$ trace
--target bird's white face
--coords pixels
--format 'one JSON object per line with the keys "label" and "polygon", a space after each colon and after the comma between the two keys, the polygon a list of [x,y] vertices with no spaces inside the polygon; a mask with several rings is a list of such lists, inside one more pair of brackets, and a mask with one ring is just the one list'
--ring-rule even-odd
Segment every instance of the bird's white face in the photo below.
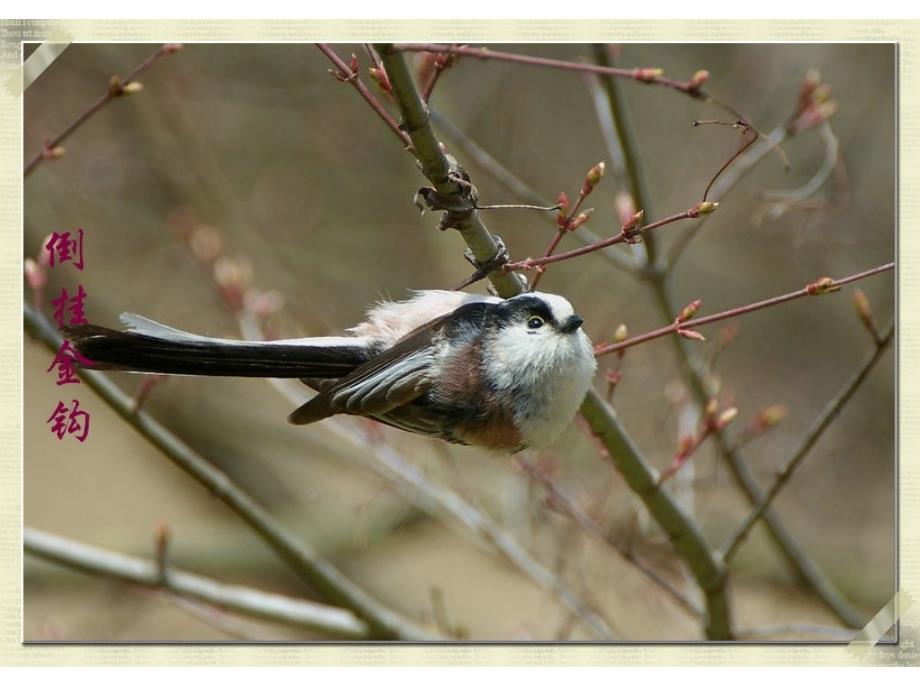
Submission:
{"label": "bird's white face", "polygon": [[497,388],[515,392],[516,401],[516,423],[529,447],[538,447],[550,443],[571,420],[592,382],[596,364],[590,340],[581,328],[582,321],[568,301],[561,296],[535,292],[521,295],[504,302],[499,326],[489,344],[487,356],[484,360],[489,378]]}
{"label": "bird's white face", "polygon": [[575,312],[571,304],[563,296],[534,292],[520,295],[503,303],[502,320],[496,338],[501,344],[501,349],[513,356],[518,356],[533,365],[534,359],[551,358],[563,355],[574,348],[578,349],[578,341],[585,336],[581,329],[582,319]]}

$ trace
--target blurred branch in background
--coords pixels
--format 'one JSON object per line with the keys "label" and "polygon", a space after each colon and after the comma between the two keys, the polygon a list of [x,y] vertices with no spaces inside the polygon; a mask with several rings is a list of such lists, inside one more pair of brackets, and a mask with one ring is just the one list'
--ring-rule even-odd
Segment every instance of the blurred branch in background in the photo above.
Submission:
{"label": "blurred branch in background", "polygon": [[[380,604],[317,554],[306,544],[276,520],[225,474],[159,423],[146,411],[137,409],[134,400],[123,392],[106,376],[96,371],[81,370],[80,377],[110,407],[173,462],[211,492],[254,529],[271,548],[301,577],[327,601],[352,610],[371,626],[371,636],[399,639],[429,639],[431,634]],[[30,306],[24,304],[25,330],[53,353],[59,350],[62,339],[50,322]]]}
{"label": "blurred branch in background", "polygon": [[[831,102],[817,95],[821,85],[816,75],[808,74],[801,88],[796,111],[782,130],[761,138],[766,140],[759,149],[754,146],[734,162],[738,164],[716,180],[711,190],[714,197],[721,199],[732,187],[767,151],[769,147],[777,146],[789,133],[797,133],[814,124],[825,122],[836,110],[825,107]],[[797,544],[774,511],[766,510],[763,516],[769,532],[795,570],[822,599],[841,621],[852,628],[863,625],[863,616],[850,605],[805,550]],[[694,231],[683,233],[682,244],[673,246],[669,264],[657,271],[650,257],[646,258],[646,275],[659,312],[663,319],[671,321],[676,311],[669,285],[674,263],[702,225],[698,224]],[[712,378],[705,363],[684,338],[676,333],[672,339],[687,382],[700,409],[705,408],[713,394],[706,382]],[[712,434],[721,455],[732,471],[733,477],[753,505],[763,503],[763,495],[737,449],[730,448],[721,429],[716,429]],[[616,102],[622,97],[613,87],[607,87],[608,98]],[[635,150],[635,146],[620,144],[623,152]],[[615,112],[623,108],[618,102],[610,107]],[[621,141],[629,132],[616,130]],[[803,118],[808,119],[808,124],[803,124]]]}
{"label": "blurred branch in background", "polygon": [[347,610],[240,586],[229,585],[182,570],[169,567],[163,568],[162,564],[87,545],[26,526],[23,532],[23,546],[26,554],[41,558],[96,576],[111,578],[157,590],[172,593],[178,596],[269,621],[291,625],[343,639],[368,639],[371,635],[371,628],[366,622]]}
{"label": "blurred branch in background", "polygon": [[723,560],[729,561],[755,525],[761,518],[783,488],[790,480],[794,472],[853,395],[865,381],[868,375],[881,358],[893,338],[894,328],[893,322],[884,331],[877,341],[873,350],[860,366],[856,369],[850,379],[813,422],[812,426],[777,476],[775,481],[749,516],[728,539],[720,550]]}

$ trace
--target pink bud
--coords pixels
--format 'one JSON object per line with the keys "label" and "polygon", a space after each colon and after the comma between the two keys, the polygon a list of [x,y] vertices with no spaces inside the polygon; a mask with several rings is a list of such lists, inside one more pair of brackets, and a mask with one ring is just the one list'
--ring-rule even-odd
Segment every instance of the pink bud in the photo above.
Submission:
{"label": "pink bud", "polygon": [[696,331],[687,329],[678,329],[677,334],[682,337],[690,340],[705,341],[705,337],[700,333]]}
{"label": "pink bud", "polygon": [[807,285],[805,289],[809,295],[819,295],[831,292],[839,291],[841,289],[831,277],[823,277]]}
{"label": "pink bud", "polygon": [[682,310],[676,319],[676,323],[683,323],[691,319],[698,311],[701,305],[701,299],[695,299]]}
{"label": "pink bud", "polygon": [[47,282],[47,271],[32,258],[26,258],[24,262],[24,273],[26,281],[33,291],[41,289]]}

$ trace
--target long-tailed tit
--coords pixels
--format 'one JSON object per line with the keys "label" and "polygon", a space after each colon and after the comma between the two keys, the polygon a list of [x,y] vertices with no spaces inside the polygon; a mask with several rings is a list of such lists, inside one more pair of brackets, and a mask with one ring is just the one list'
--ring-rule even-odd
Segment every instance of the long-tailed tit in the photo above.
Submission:
{"label": "long-tailed tit", "polygon": [[545,446],[557,437],[572,418],[590,386],[596,367],[591,343],[581,327],[583,322],[564,297],[532,291],[507,300],[458,292],[433,290],[416,292],[408,301],[380,303],[370,310],[365,321],[349,330],[349,336],[267,341],[245,341],[205,337],[173,329],[136,315],[126,314],[120,317],[129,330],[121,332],[93,325],[76,326],[67,332],[78,352],[93,362],[91,368],[188,375],[299,378],[319,393],[289,415],[291,424],[308,424],[336,414],[362,415],[404,430],[459,443],[509,451]]}

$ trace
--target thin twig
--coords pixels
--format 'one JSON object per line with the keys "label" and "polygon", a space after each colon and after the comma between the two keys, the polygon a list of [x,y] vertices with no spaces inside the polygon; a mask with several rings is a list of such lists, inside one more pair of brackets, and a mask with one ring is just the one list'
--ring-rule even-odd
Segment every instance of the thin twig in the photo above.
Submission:
{"label": "thin twig", "polygon": [[[449,138],[490,175],[516,197],[536,205],[548,205],[548,201],[525,183],[484,149],[466,133],[437,111],[431,111],[431,120],[446,132]],[[637,271],[637,264],[629,255],[611,248],[604,248],[600,254],[617,269],[635,275]],[[602,238],[591,231],[587,225],[583,225],[573,235],[575,240],[586,246],[599,242]],[[550,217],[548,221],[555,223]]]}
{"label": "thin twig", "polygon": [[639,560],[629,549],[618,542],[560,489],[552,479],[536,464],[519,459],[520,466],[535,480],[541,483],[549,495],[554,506],[561,509],[585,531],[598,538],[641,572],[675,601],[679,605],[696,618],[704,617],[705,612],[654,571]]}
{"label": "thin twig", "polygon": [[[132,397],[127,395],[106,376],[97,371],[80,370],[81,379],[93,390],[127,423],[161,451],[164,455],[206,488],[253,528],[272,549],[328,602],[352,610],[369,624],[374,638],[429,639],[431,634],[379,603],[321,557],[309,546],[280,523],[222,471],[173,434],[143,409],[135,410]],[[23,309],[26,330],[52,352],[58,352],[62,339],[45,317],[26,304]]]}
{"label": "thin twig", "polygon": [[[749,171],[765,156],[772,150],[770,146],[782,144],[792,134],[783,126],[779,126],[766,136],[757,138],[757,145],[753,145],[745,154],[741,156],[729,170],[714,183],[710,191],[714,199],[722,199],[744,176]],[[667,252],[666,266],[671,267],[675,266],[682,255],[691,242],[698,234],[709,218],[704,216],[696,224],[679,235]]]}
{"label": "thin twig", "polygon": [[[662,76],[661,70],[656,68],[621,68],[510,53],[482,48],[425,43],[407,43],[395,45],[398,50],[408,52],[427,52],[469,56],[485,60],[492,59],[526,65],[602,75],[632,80],[640,83],[664,86],[678,91],[690,97],[718,107],[738,119],[750,122],[750,120],[729,104],[703,91],[699,82],[692,80],[683,82]],[[789,167],[789,160],[778,144],[770,141],[770,146],[780,158],[785,168]],[[751,124],[754,129],[762,136],[761,132]]]}
{"label": "thin twig", "polygon": [[702,199],[706,201],[710,191],[716,181],[731,165],[736,160],[750,148],[758,138],[758,132],[746,123],[740,120],[733,123],[727,123],[713,120],[705,121],[696,120],[691,125],[695,127],[705,124],[717,124],[728,125],[734,127],[742,127],[742,136],[744,136],[749,132],[753,132],[754,136],[748,141],[744,142],[741,146],[719,169],[711,179],[705,188]]}
{"label": "thin twig", "polygon": [[358,74],[351,69],[326,43],[316,43],[317,47],[337,68],[342,81],[351,83],[362,97],[395,134],[400,138],[406,150],[412,152],[412,141],[405,132],[400,129],[399,125],[364,83]]}
{"label": "thin twig", "polygon": [[660,70],[652,68],[623,68],[611,67],[496,51],[490,49],[427,43],[405,43],[395,45],[397,50],[407,52],[419,52],[442,53],[466,56],[487,60],[491,59],[539,67],[605,75],[633,80],[645,84],[656,84],[674,89],[695,98],[707,98],[704,94],[690,82],[682,82],[661,76]]}
{"label": "thin twig", "polygon": [[895,263],[888,263],[838,280],[826,279],[815,281],[802,289],[718,313],[681,322],[674,322],[668,325],[622,341],[600,347],[595,350],[595,355],[600,356],[629,348],[641,343],[684,330],[691,330],[703,325],[735,317],[797,299],[833,291],[842,286],[883,272],[893,270]]}
{"label": "thin twig", "polygon": [[42,558],[95,576],[108,577],[166,592],[272,622],[293,625],[344,639],[368,639],[371,634],[370,626],[348,610],[241,586],[230,585],[182,570],[169,568],[169,578],[161,579],[158,565],[151,561],[88,545],[26,526],[23,531],[23,549],[26,554]]}
{"label": "thin twig", "polygon": [[588,254],[613,245],[629,242],[638,235],[681,220],[698,217],[700,215],[699,210],[690,209],[667,217],[632,230],[622,230],[612,237],[590,245],[559,253],[547,255],[537,258],[529,258],[523,261],[506,263],[503,268],[505,272],[528,270]]}
{"label": "thin twig", "polygon": [[114,99],[124,95],[126,86],[163,56],[177,52],[181,48],[181,44],[166,44],[159,48],[130,72],[128,76],[122,79],[113,78],[104,94],[90,107],[59,134],[45,141],[42,150],[25,166],[23,175],[28,177],[42,161],[57,157],[55,151],[66,139],[89,119]]}
{"label": "thin twig", "polygon": [[873,351],[855,371],[849,380],[833,398],[829,400],[783,468],[772,485],[752,512],[727,540],[720,550],[723,560],[727,562],[733,557],[752,529],[788,482],[797,468],[850,399],[863,383],[874,366],[878,363],[891,341],[895,328],[891,323],[885,330]]}

